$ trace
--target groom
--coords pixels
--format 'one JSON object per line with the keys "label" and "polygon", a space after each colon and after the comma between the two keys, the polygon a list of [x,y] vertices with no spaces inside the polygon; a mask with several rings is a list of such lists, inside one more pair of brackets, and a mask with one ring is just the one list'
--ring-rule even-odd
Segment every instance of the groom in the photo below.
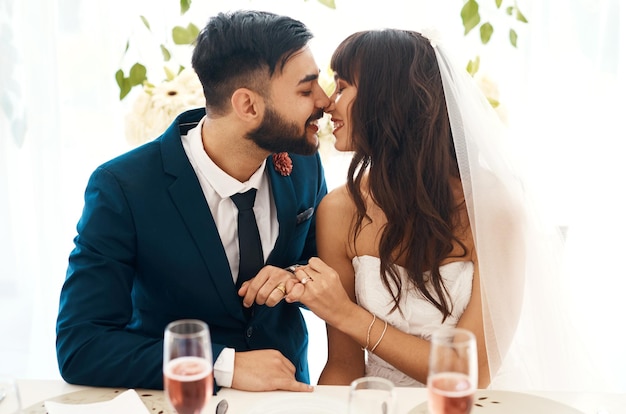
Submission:
{"label": "groom", "polygon": [[265,12],[243,11],[213,16],[198,37],[191,62],[203,86],[207,108],[182,113],[159,138],[100,166],[91,176],[85,194],[85,204],[61,294],[57,328],[57,355],[61,373],[66,382],[95,386],[162,389],[163,330],[173,320],[188,318],[205,320],[210,327],[216,384],[222,386],[258,391],[278,389],[308,391],[307,330],[298,307],[284,302],[273,308],[255,305],[249,313],[238,294],[240,259],[238,233],[238,208],[230,196],[256,189],[253,211],[260,236],[264,266],[261,273],[275,294],[282,296],[280,283],[292,275],[281,269],[315,255],[314,211],[327,190],[317,148],[316,121],[330,102],[318,83],[319,69],[307,45],[312,35],[302,22]]}

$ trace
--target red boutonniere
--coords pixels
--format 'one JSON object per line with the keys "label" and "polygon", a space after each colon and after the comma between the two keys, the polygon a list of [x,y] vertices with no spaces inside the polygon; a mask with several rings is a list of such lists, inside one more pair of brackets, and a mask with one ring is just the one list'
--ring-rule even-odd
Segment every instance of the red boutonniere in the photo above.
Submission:
{"label": "red boutonniere", "polygon": [[283,176],[287,176],[291,174],[293,167],[292,161],[289,156],[287,152],[283,152],[279,153],[272,154],[274,169],[278,172]]}

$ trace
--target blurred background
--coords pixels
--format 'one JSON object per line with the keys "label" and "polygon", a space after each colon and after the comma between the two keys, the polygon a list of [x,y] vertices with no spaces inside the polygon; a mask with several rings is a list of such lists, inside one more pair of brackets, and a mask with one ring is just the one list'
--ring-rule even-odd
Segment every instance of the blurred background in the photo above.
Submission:
{"label": "blurred background", "polygon": [[[141,111],[137,106],[143,95],[142,86],[134,87],[122,100],[115,74],[120,68],[127,76],[133,64],[140,61],[147,69],[148,81],[157,87],[167,78],[161,44],[172,54],[171,67],[189,66],[190,45],[173,45],[170,32],[174,26],[188,27],[189,22],[200,28],[216,12],[243,8],[273,11],[302,20],[317,36],[311,46],[324,75],[334,47],[353,31],[389,27],[435,32],[463,65],[479,56],[481,65],[475,76],[491,99],[500,103],[497,110],[511,131],[511,142],[537,191],[539,202],[549,219],[564,230],[567,238],[566,276],[562,294],[576,306],[574,317],[596,359],[596,365],[617,391],[626,392],[626,358],[619,331],[625,312],[622,304],[626,287],[626,266],[620,260],[625,249],[626,220],[622,208],[625,192],[624,153],[626,137],[622,123],[626,112],[626,4],[617,0],[503,0],[500,9],[493,0],[479,0],[481,21],[491,23],[494,35],[483,45],[478,26],[466,35],[461,11],[467,0],[324,0],[194,0],[189,10],[181,16],[179,0],[92,1],[88,0],[0,0],[0,372],[23,378],[59,378],[54,345],[59,292],[62,285],[88,176],[99,164],[134,147],[139,142],[127,131],[127,123]],[[335,153],[330,136],[324,136],[321,149],[330,188],[344,183],[348,155]],[[326,359],[325,327],[314,315],[306,314],[311,331],[310,359],[314,382]],[[517,47],[512,47],[510,30],[515,30]],[[522,22],[518,10],[529,23]]]}

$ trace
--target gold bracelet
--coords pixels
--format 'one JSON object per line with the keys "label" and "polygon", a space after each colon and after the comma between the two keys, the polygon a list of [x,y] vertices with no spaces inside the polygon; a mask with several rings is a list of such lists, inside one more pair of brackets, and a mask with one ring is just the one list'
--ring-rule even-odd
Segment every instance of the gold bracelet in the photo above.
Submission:
{"label": "gold bracelet", "polygon": [[381,335],[376,343],[372,348],[370,352],[372,352],[373,353],[382,340],[386,332],[388,326],[388,322],[386,320],[385,323],[384,328],[383,330],[381,334]]}
{"label": "gold bracelet", "polygon": [[367,331],[366,342],[365,346],[361,348],[364,351],[368,349],[370,341],[370,338],[371,330],[376,320],[376,315],[372,313],[373,318],[372,321],[369,326]]}

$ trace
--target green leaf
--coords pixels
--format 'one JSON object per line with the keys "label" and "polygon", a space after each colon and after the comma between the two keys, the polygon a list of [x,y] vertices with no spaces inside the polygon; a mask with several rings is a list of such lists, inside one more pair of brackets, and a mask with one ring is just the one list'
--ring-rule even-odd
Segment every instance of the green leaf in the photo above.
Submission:
{"label": "green leaf", "polygon": [[184,15],[189,9],[191,4],[191,0],[180,0],[180,11],[181,15]]}
{"label": "green leaf", "polygon": [[502,0],[495,0],[496,6],[499,9],[500,8],[502,4]]}
{"label": "green leaf", "polygon": [[514,9],[514,7],[512,6],[510,6],[506,8],[506,13],[510,16],[512,16]]}
{"label": "green leaf", "polygon": [[199,33],[199,28],[190,22],[186,29],[178,25],[172,29],[172,38],[175,44],[180,45],[189,45],[194,43]]}
{"label": "green leaf", "polygon": [[478,3],[474,0],[468,0],[464,5],[461,11],[461,15],[463,23],[465,30],[464,34],[466,35],[475,27],[480,23],[479,7]]}
{"label": "green leaf", "polygon": [[195,24],[191,23],[189,23],[187,27],[187,29],[192,37],[193,37],[193,39],[191,43],[194,43],[197,38],[199,34],[200,30]]}
{"label": "green leaf", "polygon": [[130,84],[129,78],[125,77],[123,72],[120,68],[115,74],[116,81],[120,89],[119,100],[122,100],[130,91],[132,87]]}
{"label": "green leaf", "polygon": [[488,101],[493,108],[497,108],[500,104],[500,102],[494,98],[486,97]]}
{"label": "green leaf", "polygon": [[473,76],[478,72],[480,65],[480,56],[476,56],[475,60],[470,60],[468,63],[466,67],[466,71],[472,76]]}
{"label": "green leaf", "polygon": [[510,42],[513,47],[517,47],[517,42],[518,36],[515,30],[514,29],[510,29],[509,34],[509,38]]}
{"label": "green leaf", "polygon": [[524,15],[523,15],[519,9],[517,9],[516,19],[521,22],[526,23],[528,23],[528,21]]}
{"label": "green leaf", "polygon": [[129,74],[129,81],[131,86],[139,85],[143,83],[147,78],[147,71],[145,66],[139,63],[135,63],[131,68]]}
{"label": "green leaf", "polygon": [[171,60],[171,54],[167,48],[162,44],[161,43],[160,47],[162,55],[165,61],[167,62]]}
{"label": "green leaf", "polygon": [[150,31],[151,31],[151,28],[149,23],[146,17],[142,15],[140,15],[140,19],[141,19],[145,27]]}
{"label": "green leaf", "polygon": [[336,8],[335,0],[318,0],[319,2],[320,3],[326,6],[331,9],[335,10]]}
{"label": "green leaf", "polygon": [[117,83],[120,88],[122,87],[124,78],[124,74],[122,69],[118,69],[118,70],[115,74],[115,78]]}
{"label": "green leaf", "polygon": [[[120,88],[119,100],[123,100],[129,93],[131,89],[131,86],[129,82],[125,82],[123,86],[121,87]],[[128,80],[126,77],[126,81]]]}
{"label": "green leaf", "polygon": [[481,40],[483,44],[487,44],[490,40],[494,30],[492,25],[488,22],[487,22],[480,26],[480,34]]}
{"label": "green leaf", "polygon": [[164,70],[166,77],[167,80],[169,81],[173,80],[176,76],[176,72],[175,74],[169,67],[165,66],[164,65]]}
{"label": "green leaf", "polygon": [[175,26],[172,30],[172,38],[175,44],[180,45],[185,44],[189,44],[189,34],[187,30],[181,26]]}

